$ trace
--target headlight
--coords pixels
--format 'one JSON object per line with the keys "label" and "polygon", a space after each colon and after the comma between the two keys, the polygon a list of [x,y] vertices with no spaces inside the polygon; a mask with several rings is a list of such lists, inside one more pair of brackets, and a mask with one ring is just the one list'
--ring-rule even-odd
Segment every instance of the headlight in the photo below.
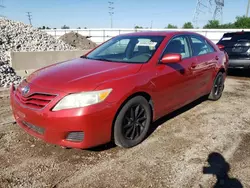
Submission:
{"label": "headlight", "polygon": [[113,89],[106,89],[104,90],[88,92],[84,92],[72,94],[66,96],[60,101],[56,105],[52,110],[54,111],[58,111],[64,109],[68,109],[75,108],[84,107],[98,103],[102,102],[103,101],[108,97],[112,90]]}

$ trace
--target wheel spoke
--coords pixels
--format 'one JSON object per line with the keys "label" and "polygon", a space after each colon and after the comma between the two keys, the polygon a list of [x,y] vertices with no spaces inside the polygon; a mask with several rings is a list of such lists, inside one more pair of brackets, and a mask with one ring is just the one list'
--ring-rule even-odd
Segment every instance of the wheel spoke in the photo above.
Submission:
{"label": "wheel spoke", "polygon": [[141,117],[144,113],[145,110],[142,108],[141,109],[137,117],[137,118]]}
{"label": "wheel spoke", "polygon": [[131,117],[130,119],[127,115],[125,118],[128,122],[131,122]]}
{"label": "wheel spoke", "polygon": [[138,114],[140,110],[140,105],[137,105],[135,109],[135,118],[138,117]]}
{"label": "wheel spoke", "polygon": [[133,129],[133,126],[132,126],[128,129],[127,130],[125,133],[125,135],[127,138],[131,137],[131,133]]}
{"label": "wheel spoke", "polygon": [[136,137],[140,136],[141,130],[140,126],[136,126]]}
{"label": "wheel spoke", "polygon": [[131,108],[130,111],[130,116],[131,120],[134,120],[135,118],[135,113],[133,108]]}
{"label": "wheel spoke", "polygon": [[139,126],[143,128],[144,128],[144,125],[142,123],[138,123]]}
{"label": "wheel spoke", "polygon": [[135,131],[136,127],[134,126],[133,125],[133,130],[131,134],[131,137],[129,137],[133,140],[135,137]]}
{"label": "wheel spoke", "polygon": [[144,115],[144,117],[139,118],[138,117],[137,122],[145,121],[147,119]]}
{"label": "wheel spoke", "polygon": [[130,122],[128,124],[124,125],[125,130],[127,128],[129,128],[134,125]]}

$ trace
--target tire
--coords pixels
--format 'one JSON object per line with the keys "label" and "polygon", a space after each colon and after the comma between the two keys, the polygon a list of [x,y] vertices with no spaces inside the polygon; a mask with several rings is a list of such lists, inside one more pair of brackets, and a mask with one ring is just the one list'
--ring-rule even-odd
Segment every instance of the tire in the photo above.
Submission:
{"label": "tire", "polygon": [[208,97],[209,100],[216,101],[220,99],[222,95],[224,88],[225,77],[225,73],[219,72],[216,77],[214,81],[214,83],[211,91]]}
{"label": "tire", "polygon": [[146,99],[144,97],[140,96],[136,96],[128,101],[122,108],[119,112],[114,124],[114,141],[116,145],[121,147],[128,148],[135,146],[142,142],[145,138],[148,132],[151,123],[152,117],[151,109],[150,105]]}

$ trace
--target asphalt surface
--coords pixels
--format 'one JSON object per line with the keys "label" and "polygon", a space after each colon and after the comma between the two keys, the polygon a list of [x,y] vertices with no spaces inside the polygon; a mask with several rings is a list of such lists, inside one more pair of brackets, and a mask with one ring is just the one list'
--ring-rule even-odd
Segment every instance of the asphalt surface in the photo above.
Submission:
{"label": "asphalt surface", "polygon": [[228,184],[236,188],[241,186],[250,187],[250,86],[250,77],[248,73],[241,78],[235,71],[226,81],[225,90],[221,99],[215,102],[209,101],[202,98],[187,106],[159,120],[153,124],[150,134],[146,140],[138,146],[130,149],[123,149],[110,144],[88,150],[66,149],[46,143],[27,134],[14,123],[9,104],[8,91],[0,91],[0,187],[80,187],[94,187],[98,188],[107,187],[127,187],[131,188],[138,187],[172,187],[176,188],[186,187],[213,187],[217,182],[229,188]]}

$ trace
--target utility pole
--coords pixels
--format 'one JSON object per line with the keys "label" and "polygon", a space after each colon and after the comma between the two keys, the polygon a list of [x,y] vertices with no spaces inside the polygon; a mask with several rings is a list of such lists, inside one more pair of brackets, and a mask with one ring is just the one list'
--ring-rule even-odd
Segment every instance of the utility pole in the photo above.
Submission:
{"label": "utility pole", "polygon": [[150,30],[151,28],[152,30],[153,24],[153,20],[151,20]]}
{"label": "utility pole", "polygon": [[[0,9],[4,9],[5,7],[3,4],[3,0],[0,0]],[[0,17],[4,17],[5,16],[0,14]]]}
{"label": "utility pole", "polygon": [[31,23],[32,18],[30,17],[32,17],[31,12],[27,12],[27,14],[29,21],[30,25],[32,25],[32,21]]}
{"label": "utility pole", "polygon": [[197,27],[200,21],[203,20],[207,20],[211,19],[209,15],[212,14],[212,2],[216,0],[197,0],[196,6],[193,19],[193,23],[195,27]]}
{"label": "utility pole", "polygon": [[111,21],[111,28],[113,28],[113,22],[114,8],[114,2],[113,1],[109,1],[108,3],[109,5],[108,9],[109,7],[109,13]]}
{"label": "utility pole", "polygon": [[246,13],[246,17],[248,17],[249,13],[250,5],[250,0],[248,0],[248,4]]}
{"label": "utility pole", "polygon": [[213,20],[219,20],[222,25],[223,22],[223,10],[224,4],[225,6],[224,0],[215,0],[216,7],[213,15]]}

